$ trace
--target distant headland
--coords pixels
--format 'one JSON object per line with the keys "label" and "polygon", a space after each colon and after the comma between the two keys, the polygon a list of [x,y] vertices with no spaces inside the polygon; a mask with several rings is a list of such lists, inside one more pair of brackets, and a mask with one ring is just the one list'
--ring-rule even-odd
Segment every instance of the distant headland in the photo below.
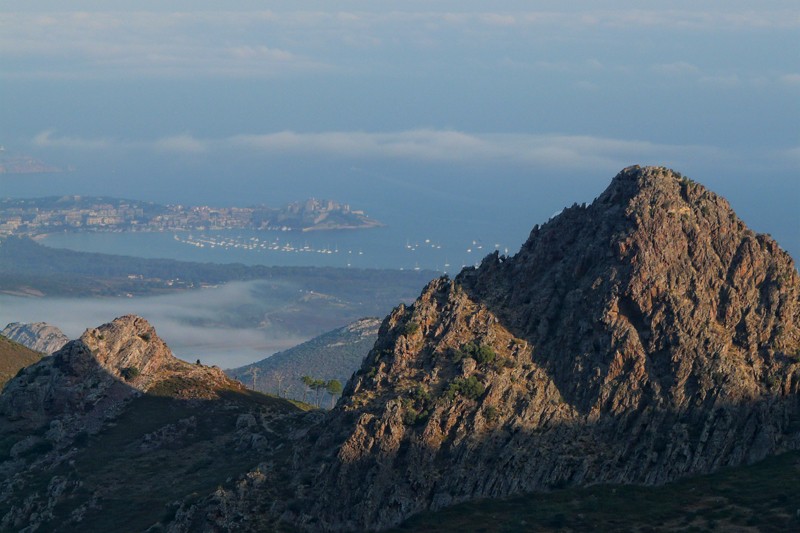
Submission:
{"label": "distant headland", "polygon": [[64,196],[27,199],[0,199],[0,235],[19,235],[34,236],[63,231],[106,231],[110,232],[251,229],[258,230],[311,231],[374,228],[384,224],[369,217],[361,210],[354,210],[347,204],[340,204],[330,200],[310,199],[275,208],[262,205],[253,207],[223,207],[168,205],[106,197],[82,196]]}

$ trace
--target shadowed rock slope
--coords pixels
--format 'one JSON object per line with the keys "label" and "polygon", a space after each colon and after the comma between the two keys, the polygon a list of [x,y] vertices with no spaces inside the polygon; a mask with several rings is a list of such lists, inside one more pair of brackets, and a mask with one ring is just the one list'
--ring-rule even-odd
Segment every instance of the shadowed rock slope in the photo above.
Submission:
{"label": "shadowed rock slope", "polygon": [[175,358],[147,321],[137,316],[125,316],[88,331],[51,356],[21,370],[0,393],[0,531],[113,531],[124,525],[127,531],[142,531],[173,513],[183,500],[195,493],[209,493],[226,479],[257,467],[260,462],[274,459],[303,411],[290,403],[248,391],[239,383],[229,378],[218,368],[191,364]]}
{"label": "shadowed rock slope", "polygon": [[285,474],[294,492],[286,503],[262,484],[219,492],[203,505],[182,511],[175,526],[230,528],[235,515],[240,527],[275,527],[276,520],[313,530],[358,530],[387,528],[422,510],[435,510],[462,501],[601,482],[657,484],[734,465],[750,463],[800,444],[800,280],[792,260],[770,237],[752,232],[739,220],[724,199],[668,169],[631,167],[622,171],[590,206],[573,206],[534,231],[515,257],[488,256],[478,269],[465,269],[454,281],[444,278],[431,282],[413,305],[397,307],[382,325],[377,342],[333,412],[298,443],[293,474]]}

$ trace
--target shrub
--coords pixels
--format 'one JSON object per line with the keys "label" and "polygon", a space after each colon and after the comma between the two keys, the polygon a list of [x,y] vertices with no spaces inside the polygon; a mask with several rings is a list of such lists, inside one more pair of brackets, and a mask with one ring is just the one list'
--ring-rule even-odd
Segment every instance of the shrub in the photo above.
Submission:
{"label": "shrub", "polygon": [[139,375],[140,375],[140,370],[136,367],[130,366],[123,368],[120,372],[121,376],[127,381],[131,381]]}
{"label": "shrub", "polygon": [[411,321],[407,321],[409,322],[405,323],[402,329],[402,333],[407,336],[412,335],[418,331],[420,327],[418,323]]}
{"label": "shrub", "polygon": [[429,416],[429,412],[426,410],[422,411],[418,411],[412,407],[407,407],[403,415],[403,423],[406,425],[412,426],[420,424],[426,421]]}
{"label": "shrub", "polygon": [[461,348],[457,350],[453,350],[451,354],[454,361],[458,362],[467,357],[475,359],[478,364],[484,364],[493,362],[496,357],[496,352],[490,345],[479,345],[473,342],[469,342],[461,346]]}
{"label": "shrub", "polygon": [[151,339],[151,334],[149,333],[142,333],[144,334],[140,334],[139,337],[146,342],[149,342]]}
{"label": "shrub", "polygon": [[485,345],[481,345],[473,357],[479,364],[491,363],[495,359],[496,355],[495,351],[491,346]]}
{"label": "shrub", "polygon": [[430,400],[430,395],[426,388],[422,385],[417,385],[415,388],[410,390],[410,395],[412,399],[416,402],[422,403],[426,402]]}
{"label": "shrub", "polygon": [[459,394],[469,399],[475,400],[482,396],[485,391],[485,386],[474,376],[467,377],[469,378],[457,377],[449,386],[446,395],[450,400],[454,399],[457,394]]}

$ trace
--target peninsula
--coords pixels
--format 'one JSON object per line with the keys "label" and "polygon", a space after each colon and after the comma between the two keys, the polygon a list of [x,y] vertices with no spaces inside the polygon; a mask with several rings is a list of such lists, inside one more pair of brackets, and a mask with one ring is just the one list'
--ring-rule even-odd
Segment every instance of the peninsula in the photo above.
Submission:
{"label": "peninsula", "polygon": [[349,205],[327,200],[310,199],[289,204],[281,208],[273,208],[263,205],[251,207],[225,207],[164,205],[148,202],[105,197],[83,196],[63,196],[26,199],[0,199],[0,235],[33,236],[62,231],[109,231],[113,232],[134,231],[163,231],[249,229],[262,230],[305,231],[372,228],[384,225],[359,210],[353,210]]}

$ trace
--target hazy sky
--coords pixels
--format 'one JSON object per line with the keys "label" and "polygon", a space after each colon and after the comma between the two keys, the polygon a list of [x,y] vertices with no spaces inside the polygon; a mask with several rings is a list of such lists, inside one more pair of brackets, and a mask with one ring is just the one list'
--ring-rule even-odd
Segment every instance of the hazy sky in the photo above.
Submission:
{"label": "hazy sky", "polygon": [[669,165],[722,193],[757,230],[773,232],[786,247],[800,252],[796,205],[800,197],[800,10],[793,1],[598,1],[556,2],[516,1],[163,2],[5,1],[0,8],[0,145],[75,170],[69,177],[0,181],[10,195],[67,191],[118,194],[165,201],[190,201],[185,195],[231,204],[268,189],[274,202],[336,194],[342,200],[368,202],[373,196],[407,188],[406,202],[423,188],[447,197],[451,192],[521,207],[524,198],[544,195],[553,199],[522,223],[528,227],[567,203],[591,200],[620,168],[635,163]]}

